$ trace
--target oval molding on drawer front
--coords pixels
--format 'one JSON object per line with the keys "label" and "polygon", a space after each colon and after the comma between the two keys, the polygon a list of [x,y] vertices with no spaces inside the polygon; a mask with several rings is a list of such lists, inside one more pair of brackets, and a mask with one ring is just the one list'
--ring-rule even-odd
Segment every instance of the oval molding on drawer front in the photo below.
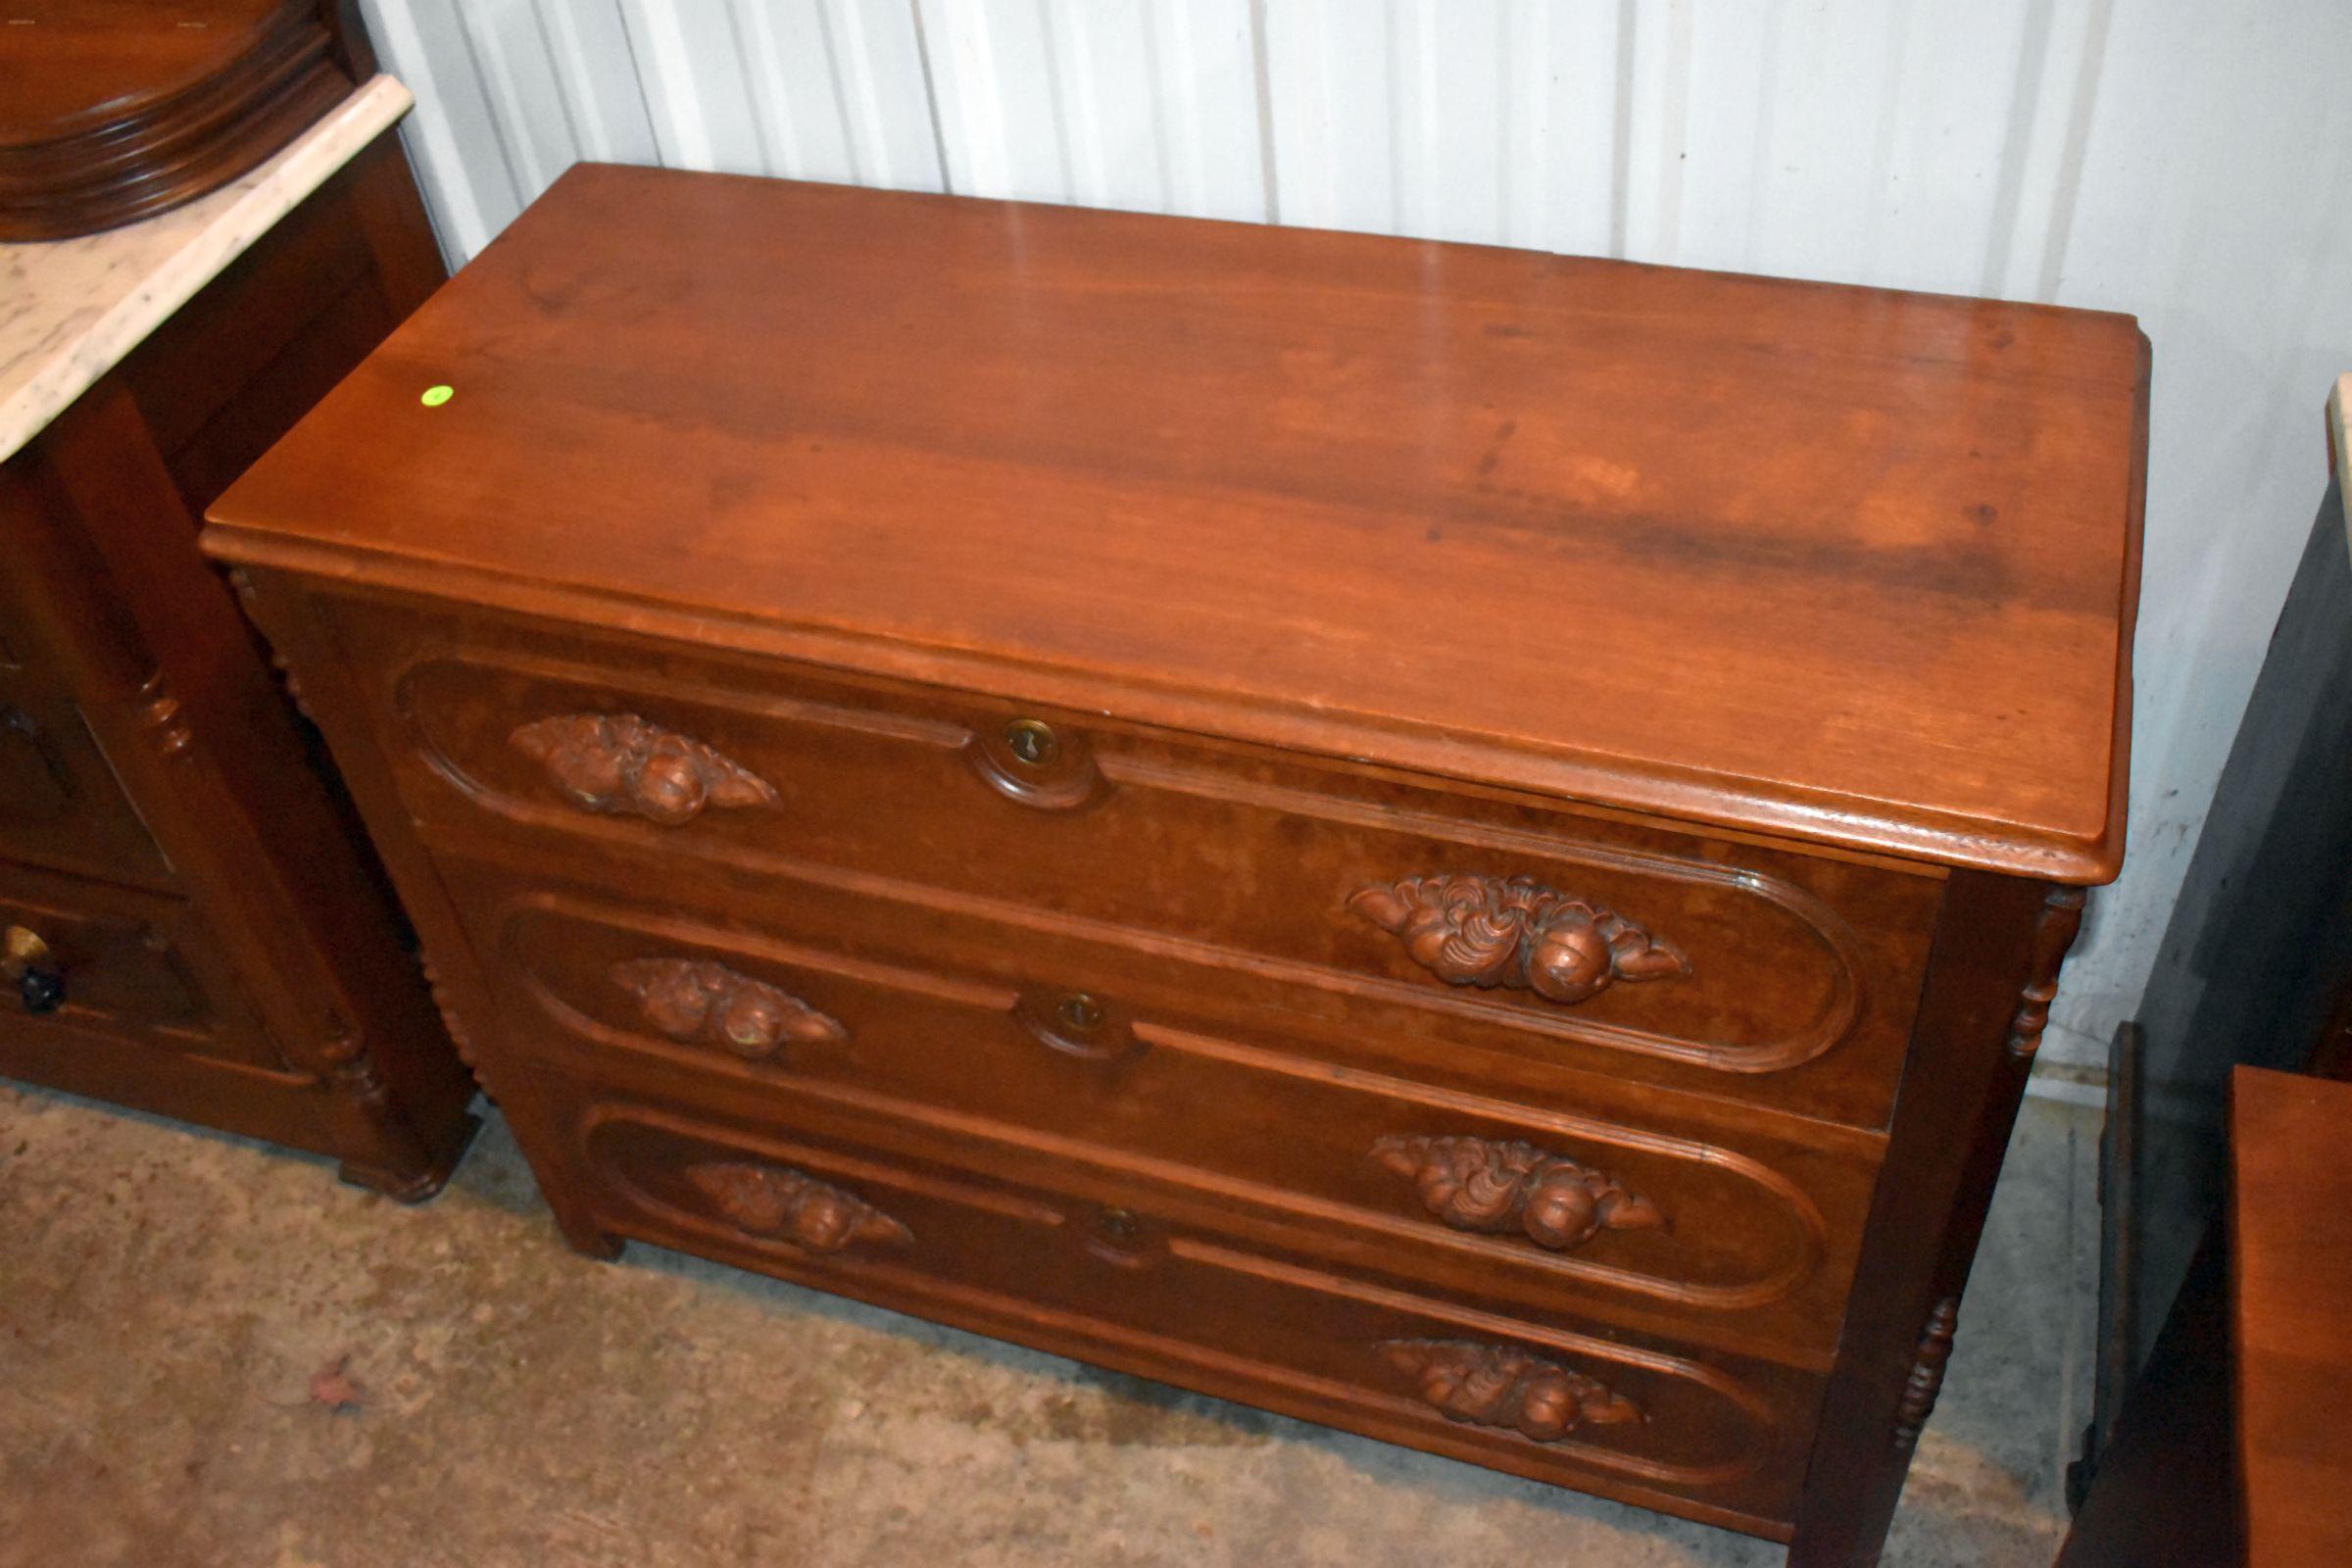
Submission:
{"label": "oval molding on drawer front", "polygon": [[[775,1136],[746,1134],[622,1100],[597,1102],[583,1108],[576,1127],[580,1150],[629,1200],[665,1221],[710,1237],[846,1261],[857,1261],[866,1252],[882,1258],[915,1242],[915,1232],[857,1188],[909,1192],[1050,1230],[1060,1229],[1068,1218],[1061,1210],[1006,1192],[915,1172]],[[649,1134],[671,1154],[653,1170],[624,1144],[630,1129]]]}
{"label": "oval molding on drawer front", "polygon": [[[1747,1357],[1717,1366],[1697,1353],[1517,1318],[1246,1250],[1216,1236],[1139,1215],[1142,1268],[1103,1251],[1097,1223],[1080,1223],[1088,1204],[1042,1187],[923,1168],[885,1152],[820,1147],[812,1135],[781,1125],[754,1130],[629,1100],[597,1096],[573,1111],[573,1136],[598,1184],[655,1229],[649,1240],[755,1260],[794,1278],[810,1265],[820,1287],[868,1280],[1115,1345],[1142,1348],[1178,1360],[1232,1369],[1311,1398],[1380,1408],[1479,1446],[1504,1445],[1645,1483],[1702,1494],[1742,1482],[1802,1435],[1812,1380]],[[912,1219],[906,1243],[818,1253],[715,1210],[686,1172],[709,1164],[786,1168]],[[1487,1384],[1433,1399],[1424,1366],[1442,1354]],[[1263,1349],[1222,1343],[1214,1322],[1241,1314],[1268,1326]],[[1548,1423],[1529,1400],[1575,1393],[1579,1421]],[[1431,1348],[1406,1368],[1403,1347]],[[1036,1272],[1036,1259],[1055,1258],[1046,1278]]]}
{"label": "oval molding on drawer front", "polygon": [[[759,877],[784,876],[1061,937],[1107,942],[1383,1007],[1403,1007],[1521,1034],[1736,1073],[1772,1073],[1817,1059],[1855,1032],[1873,965],[1851,925],[1815,892],[1761,868],[1577,838],[1565,817],[1558,833],[1531,831],[1474,814],[1453,815],[1214,768],[1143,756],[1111,733],[1086,737],[1102,787],[1086,811],[1040,812],[1011,827],[992,818],[993,871],[966,875],[932,853],[910,858],[895,838],[856,814],[876,779],[905,783],[891,809],[927,821],[973,799],[969,767],[912,766],[920,757],[973,756],[981,714],[938,718],[765,692],[740,692],[558,660],[441,649],[418,653],[389,673],[390,691],[426,767],[473,806],[509,819],[644,844],[644,830],[619,815],[560,804],[506,741],[517,711],[622,707],[763,769],[791,814],[762,810],[705,813],[692,830],[662,839],[663,852]],[[1438,875],[1473,876],[1503,886],[1524,875],[1654,940],[1611,962],[1610,984],[1569,1005],[1530,989],[1437,986],[1392,936],[1347,906],[1351,896]],[[1203,810],[1243,823],[1256,839],[1299,826],[1326,849],[1334,834],[1361,847],[1361,865],[1331,882],[1300,883],[1238,905],[1220,895],[1161,923],[1128,907],[1108,919],[1068,889],[1011,897],[1003,870],[1054,865],[1062,834],[1128,848],[1155,833],[1162,810],[1193,824]],[[1236,922],[1254,928],[1268,919],[1299,935],[1250,947]],[[844,773],[819,790],[816,771],[833,766],[826,736],[844,739]],[[776,760],[788,736],[811,761],[797,777]],[[874,748],[905,745],[906,766]]]}
{"label": "oval molding on drawer front", "polygon": [[[1165,1076],[1153,1080],[1200,1113],[1298,1093],[1336,1098],[1330,1119],[1366,1130],[1316,1160],[1323,1192],[1305,1192],[1300,1176],[1280,1187],[1199,1163],[1178,1147],[1117,1149],[1064,1132],[1065,1099],[1098,1080],[1122,1096],[1136,1092],[1120,1061],[1038,1050],[1021,990],[849,956],[544,889],[522,889],[497,902],[492,916],[502,971],[565,1035],[597,1050],[627,1050],[699,1071],[790,1085],[792,1096],[925,1128],[956,1142],[985,1139],[1215,1195],[1358,1236],[1379,1236],[1720,1313],[1764,1306],[1807,1286],[1824,1288],[1829,1227],[1811,1195],[1777,1170],[1733,1148],[1587,1115],[1509,1102],[1141,1019],[1119,1024]],[[742,1060],[613,1016],[627,999],[605,981],[606,951],[688,954],[736,973],[854,989],[883,1008],[870,1028],[846,1002],[833,1004],[856,1028],[864,1052],[813,1051],[798,1067]],[[1525,1192],[1512,1194],[1504,1232],[1447,1222],[1420,1185],[1420,1161],[1438,1145],[1508,1152],[1515,1142],[1467,1131],[1506,1126],[1526,1136],[1531,1175],[1576,1182],[1598,1213],[1613,1187],[1621,1194],[1603,1256],[1594,1238],[1547,1247],[1527,1225]],[[1697,1281],[1661,1268],[1660,1242],[1690,1244],[1693,1258],[1717,1259],[1728,1231],[1755,1257],[1752,1270]],[[1677,1206],[1671,1235],[1651,1221],[1659,1195],[1612,1178],[1632,1160],[1690,1199],[1693,1185],[1713,1200]],[[945,1011],[919,1032],[887,1025],[889,1008],[915,1001]],[[1061,1093],[1026,1091],[1006,1074],[1021,1062],[1042,1063]],[[1572,1203],[1544,1211],[1534,1229],[1575,1226]],[[940,1083],[921,1082],[927,1053],[938,1058]],[[941,1044],[965,1027],[974,1032],[942,1055]],[[1410,1176],[1382,1154],[1412,1163]]]}
{"label": "oval molding on drawer front", "polygon": [[[692,733],[692,722],[667,723],[658,714],[691,710],[771,724],[779,721],[872,735],[951,752],[963,748],[973,737],[960,725],[850,710],[781,696],[754,699],[630,672],[625,691],[595,666],[507,653],[475,655],[460,648],[419,650],[388,671],[385,690],[428,766],[461,795],[500,814],[524,820],[566,821],[514,785],[543,783],[565,793],[565,779],[549,774],[549,754],[585,743],[586,755],[562,769],[585,788],[571,793],[565,806],[606,814],[662,817],[626,802],[611,807],[593,805],[579,794],[602,798],[612,790],[605,756],[648,748],[662,735],[674,736],[750,782],[731,787],[725,806],[756,807],[779,805],[778,779],[759,774],[721,748]],[[528,756],[536,767],[502,786],[460,760],[461,752],[503,773],[510,756]],[[644,734],[571,734],[567,720],[625,719],[646,727]],[[543,739],[518,746],[516,734],[556,720]],[[505,700],[487,700],[482,694],[505,692]]]}
{"label": "oval molding on drawer front", "polygon": [[[1174,1257],[1323,1298],[1348,1320],[1385,1319],[1413,1330],[1342,1341],[1336,1348],[1355,1365],[1361,1386],[1407,1410],[1495,1442],[1558,1453],[1580,1464],[1695,1493],[1731,1485],[1765,1465],[1791,1426],[1758,1388],[1726,1370],[1687,1355],[1550,1324],[1533,1324],[1250,1252],[1209,1240],[1186,1237],[1169,1244]],[[1572,1391],[1579,1398],[1576,1423],[1536,1418],[1532,1433],[1519,1420],[1531,1412],[1515,1393],[1544,1398]],[[1718,1456],[1668,1457],[1655,1450],[1693,1437],[1711,1438]],[[1571,1374],[1557,1384],[1541,1378],[1545,1366]],[[1454,1388],[1455,1373],[1480,1381],[1480,1387]],[[1441,1367],[1449,1375],[1434,1384],[1428,1372]]]}

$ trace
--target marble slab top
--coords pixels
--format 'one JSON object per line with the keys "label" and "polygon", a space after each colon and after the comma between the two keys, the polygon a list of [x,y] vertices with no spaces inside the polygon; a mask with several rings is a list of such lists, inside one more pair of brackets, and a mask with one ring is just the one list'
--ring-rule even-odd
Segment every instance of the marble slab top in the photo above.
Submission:
{"label": "marble slab top", "polygon": [[414,98],[398,80],[378,74],[301,136],[251,172],[198,201],[121,228],[61,241],[0,245],[0,461],[16,453],[179,308],[411,107]]}

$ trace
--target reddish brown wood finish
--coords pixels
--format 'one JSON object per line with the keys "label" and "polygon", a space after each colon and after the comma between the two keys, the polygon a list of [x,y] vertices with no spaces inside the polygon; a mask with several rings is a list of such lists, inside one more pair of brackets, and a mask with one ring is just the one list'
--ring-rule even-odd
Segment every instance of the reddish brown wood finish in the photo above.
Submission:
{"label": "reddish brown wood finish", "polygon": [[[1151,970],[1197,964],[1204,984],[1368,1032],[1404,1032],[1749,1100],[1868,1129],[1885,1126],[1934,921],[1939,883],[1932,867],[1897,874],[1778,848],[1582,815],[1515,792],[1470,792],[1085,715],[889,682],[850,682],[781,662],[718,662],[661,645],[474,614],[428,616],[372,599],[337,606],[344,646],[365,670],[374,722],[401,738],[397,765],[409,813],[426,826],[527,837],[564,853],[636,853],[662,864],[666,878],[709,877],[749,889],[791,874],[856,891],[892,887],[939,907],[1039,926],[1039,942],[1095,939],[1141,950]],[[1535,877],[1643,920],[1688,956],[1690,975],[1611,987],[1574,1004],[1522,988],[1447,984],[1353,904],[1362,891],[1446,872]],[[559,754],[556,772],[532,745],[546,723],[585,711],[631,715],[682,747],[701,748],[753,781],[735,798],[666,793],[658,816],[615,779],[593,779],[593,806],[564,784],[590,779],[576,754]],[[1042,777],[1025,776],[999,744],[1008,724],[1043,719],[1060,748]]]}
{"label": "reddish brown wood finish", "polygon": [[590,169],[567,177],[217,507],[208,545],[246,573],[257,617],[297,670],[435,962],[443,993],[573,1246],[607,1256],[633,1236],[1401,1442],[1789,1541],[1806,1565],[1873,1561],[1947,1356],[1986,1199],[2079,903],[2119,844],[2146,353],[2122,319],[1326,235]]}
{"label": "reddish brown wood finish", "polygon": [[2231,1074],[2230,1133],[2232,1188],[2230,1203],[2231,1322],[2236,1367],[2237,1462],[2248,1563],[2328,1563],[2352,1560],[2352,1465],[2342,1443],[2347,1410],[2352,1403],[2352,1178],[2342,1157],[2346,1131],[2352,1124],[2352,1084],[2241,1066]]}
{"label": "reddish brown wood finish", "polygon": [[373,73],[373,60],[350,0],[186,0],[166,6],[151,0],[13,0],[0,36],[0,241],[53,240],[108,228],[179,206],[234,179],[285,145]]}
{"label": "reddish brown wood finish", "polygon": [[[306,434],[223,501],[218,520],[323,566],[358,548],[437,593],[893,671],[1088,710],[2018,874],[2103,880],[2119,856],[2132,461],[2146,344],[2127,318],[1370,238],[582,165],[318,412]],[[355,495],[347,454],[377,453]],[[457,389],[442,410],[416,401],[435,382]]]}
{"label": "reddish brown wood finish", "polygon": [[2033,967],[2032,936],[2049,891],[2027,882],[1960,873],[1951,881],[1884,1168],[1861,1243],[1863,1262],[1844,1317],[1838,1367],[1825,1404],[1791,1562],[1874,1561],[1898,1497],[1911,1447],[1934,1405],[1956,1327],[1965,1283],[2031,1061],[1997,1047],[2024,993],[2055,973],[2060,953],[2043,971]]}
{"label": "reddish brown wood finish", "polygon": [[[623,1078],[581,1083],[534,1074],[534,1090],[562,1106],[564,1148],[585,1176],[584,1199],[610,1233],[657,1242],[1030,1343],[1514,1471],[1766,1534],[1780,1533],[1796,1485],[1820,1380],[1783,1364],[1593,1326],[1567,1312],[1494,1312],[1476,1298],[1401,1291],[1359,1269],[1333,1273],[1314,1260],[1152,1206],[1150,1198],[1033,1157],[1019,1176],[977,1175],[962,1161],[857,1139],[812,1106],[744,1121],[715,1102],[648,1098]],[[1390,1352],[1399,1343],[1431,1341],[1524,1352],[1596,1379],[1642,1410],[1640,1422],[1596,1425],[1545,1440],[1432,1411],[1414,1377]],[[846,1246],[809,1247],[744,1224],[692,1176],[710,1162],[741,1162],[812,1177],[874,1208],[903,1235],[876,1224]]]}
{"label": "reddish brown wood finish", "polygon": [[469,1134],[471,1086],[448,1046],[364,842],[220,575],[196,554],[194,507],[212,499],[218,454],[258,452],[286,428],[286,400],[321,390],[431,289],[417,244],[374,245],[387,215],[423,233],[423,215],[395,140],[381,138],[193,301],[188,315],[102,380],[0,469],[0,511],[10,526],[8,696],[30,724],[10,726],[29,784],[0,803],[0,914],[44,936],[66,982],[66,1006],[51,1014],[0,1013],[0,1072],[336,1155],[348,1178],[411,1199],[434,1192]]}
{"label": "reddish brown wood finish", "polygon": [[[993,1172],[1015,1176],[1039,1153],[1086,1165],[1229,1228],[1246,1227],[1347,1263],[1543,1313],[1558,1302],[1591,1317],[1645,1325],[1827,1369],[1880,1141],[1789,1120],[1775,1128],[1706,1098],[1652,1093],[1594,1075],[1544,1073],[1542,1089],[1501,1086],[1401,1028],[1377,1057],[1360,1035],[1312,1033],[1268,1008],[1220,1006],[1213,983],[1189,980],[1142,991],[1108,983],[1080,956],[1041,958],[985,922],[926,923],[917,910],[872,901],[815,914],[822,891],[786,883],[680,908],[684,889],[624,899],[550,869],[492,871],[453,847],[440,859],[519,1050],[592,1074],[631,1062],[664,1083],[723,1084],[743,1104],[823,1103]],[[1616,1175],[1666,1212],[1666,1226],[1607,1233],[1567,1250],[1447,1227],[1379,1154],[1384,1139],[1419,1133],[1531,1140]],[[613,971],[654,955],[715,964],[816,1008],[840,1033],[789,1043],[756,1058],[703,1034],[674,1038]]]}

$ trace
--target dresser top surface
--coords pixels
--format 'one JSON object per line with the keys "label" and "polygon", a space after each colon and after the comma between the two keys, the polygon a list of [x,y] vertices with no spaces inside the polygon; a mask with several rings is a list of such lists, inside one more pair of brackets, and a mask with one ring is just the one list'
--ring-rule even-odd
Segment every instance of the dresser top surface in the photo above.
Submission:
{"label": "dresser top surface", "polygon": [[2120,859],[2148,357],[2130,318],[1401,240],[586,165],[566,175],[214,507],[209,547],[226,558],[1002,693],[1059,706],[1864,850],[2072,881],[2105,880]]}

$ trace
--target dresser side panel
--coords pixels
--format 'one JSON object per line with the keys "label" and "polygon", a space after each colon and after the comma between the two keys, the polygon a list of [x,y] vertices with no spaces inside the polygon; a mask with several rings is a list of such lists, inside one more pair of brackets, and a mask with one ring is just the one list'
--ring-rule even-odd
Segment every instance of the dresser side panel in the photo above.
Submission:
{"label": "dresser side panel", "polygon": [[1922,1427],[1932,1412],[1963,1310],[1962,1297],[2061,963],[2081,906],[2082,891],[1977,873],[1956,873],[1949,881],[1911,1052],[1898,1092],[1888,1149],[1862,1240],[1860,1260],[1809,1468],[1789,1562],[1796,1568],[1876,1564]]}

